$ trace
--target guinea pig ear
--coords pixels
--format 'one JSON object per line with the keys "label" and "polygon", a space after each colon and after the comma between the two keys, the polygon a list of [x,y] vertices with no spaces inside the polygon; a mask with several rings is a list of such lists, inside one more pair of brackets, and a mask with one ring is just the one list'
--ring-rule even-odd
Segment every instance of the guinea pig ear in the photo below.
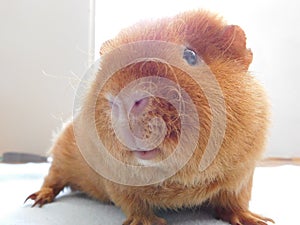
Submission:
{"label": "guinea pig ear", "polygon": [[240,61],[244,64],[246,70],[249,66],[252,61],[253,55],[251,50],[246,48],[246,36],[244,32],[239,26],[235,25],[229,25],[225,27],[224,26],[221,37],[221,43],[222,43],[221,47],[224,55],[229,56],[229,57]]}

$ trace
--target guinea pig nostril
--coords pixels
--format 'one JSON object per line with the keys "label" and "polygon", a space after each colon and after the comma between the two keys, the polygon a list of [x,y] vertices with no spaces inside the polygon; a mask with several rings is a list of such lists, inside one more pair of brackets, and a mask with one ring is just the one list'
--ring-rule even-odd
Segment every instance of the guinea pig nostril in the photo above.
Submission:
{"label": "guinea pig nostril", "polygon": [[141,100],[135,101],[134,105],[136,106],[140,106],[138,105],[142,104],[142,98]]}
{"label": "guinea pig nostril", "polygon": [[146,107],[147,106],[149,102],[149,98],[144,98],[134,101],[134,103],[132,107],[131,112],[132,113],[135,115],[137,115],[143,112]]}

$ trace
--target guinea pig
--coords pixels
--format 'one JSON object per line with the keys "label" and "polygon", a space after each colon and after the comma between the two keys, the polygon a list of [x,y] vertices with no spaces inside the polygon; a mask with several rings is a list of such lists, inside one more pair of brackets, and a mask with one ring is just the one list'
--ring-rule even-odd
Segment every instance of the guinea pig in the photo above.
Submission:
{"label": "guinea pig", "polygon": [[85,82],[86,91],[71,122],[66,126],[56,140],[51,150],[53,159],[52,164],[40,190],[27,198],[35,201],[34,206],[52,202],[57,194],[65,187],[69,186],[103,202],[112,203],[122,208],[127,218],[123,225],[136,225],[167,224],[166,220],[155,215],[156,209],[176,209],[208,205],[215,210],[217,217],[234,225],[265,225],[274,220],[249,212],[248,205],[250,200],[254,170],[264,151],[269,121],[269,106],[264,90],[252,75],[247,70],[252,61],[252,51],[246,47],[246,37],[244,32],[239,26],[226,24],[220,16],[203,10],[195,10],[182,13],[170,18],[141,22],[123,30],[114,38],[104,43],[101,48],[99,65],[90,82]]}

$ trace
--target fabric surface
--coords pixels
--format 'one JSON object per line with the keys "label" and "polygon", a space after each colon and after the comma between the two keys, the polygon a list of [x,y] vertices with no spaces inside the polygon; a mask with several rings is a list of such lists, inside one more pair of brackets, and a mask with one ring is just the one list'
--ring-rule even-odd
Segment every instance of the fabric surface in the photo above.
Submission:
{"label": "fabric surface", "polygon": [[[23,202],[28,195],[38,190],[43,181],[43,177],[46,175],[50,164],[44,163],[42,164],[22,164],[18,165],[0,164],[0,224],[7,225],[63,225],[67,224],[80,225],[120,225],[125,220],[125,216],[120,209],[112,205],[108,205],[89,198],[81,193],[71,193],[70,190],[66,190],[58,196],[54,202],[46,205],[41,208],[31,208],[32,201],[28,201],[25,205]],[[275,220],[276,225],[297,225],[297,214],[299,210],[300,194],[299,196],[300,184],[300,167],[294,166],[282,166],[280,167],[261,167],[257,168],[255,173],[252,200],[250,204],[250,209],[254,212],[270,217]],[[212,213],[207,210],[194,209],[192,210],[184,210],[177,212],[159,212],[159,215],[165,218],[170,225],[224,225],[229,224],[222,221],[214,219]]]}

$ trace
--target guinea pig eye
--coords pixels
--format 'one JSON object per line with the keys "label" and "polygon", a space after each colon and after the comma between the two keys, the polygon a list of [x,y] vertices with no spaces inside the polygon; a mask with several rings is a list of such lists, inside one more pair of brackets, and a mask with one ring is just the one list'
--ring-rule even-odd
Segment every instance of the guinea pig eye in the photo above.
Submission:
{"label": "guinea pig eye", "polygon": [[193,66],[194,65],[197,63],[197,55],[193,50],[186,48],[183,53],[183,57],[187,62],[188,64]]}

